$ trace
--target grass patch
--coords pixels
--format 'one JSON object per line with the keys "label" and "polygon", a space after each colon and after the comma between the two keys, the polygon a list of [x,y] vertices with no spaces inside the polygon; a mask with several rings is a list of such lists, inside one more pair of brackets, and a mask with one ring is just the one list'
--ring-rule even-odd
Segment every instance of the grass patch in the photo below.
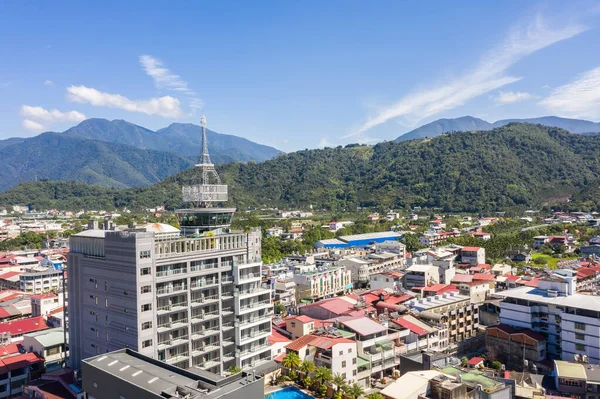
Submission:
{"label": "grass patch", "polygon": [[[552,270],[557,268],[558,261],[564,260],[568,260],[577,259],[577,256],[564,256],[561,258],[554,257],[550,255],[539,253],[533,253],[532,256],[532,262],[533,266],[542,267],[545,265]],[[537,261],[539,262],[543,261],[546,263],[536,263],[536,259],[541,259]]]}

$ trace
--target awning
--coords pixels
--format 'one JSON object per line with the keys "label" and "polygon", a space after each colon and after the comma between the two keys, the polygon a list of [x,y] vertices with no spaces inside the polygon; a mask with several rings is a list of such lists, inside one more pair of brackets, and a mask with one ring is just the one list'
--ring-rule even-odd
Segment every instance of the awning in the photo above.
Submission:
{"label": "awning", "polygon": [[357,357],[357,364],[358,368],[369,368],[370,366],[370,361],[361,357]]}

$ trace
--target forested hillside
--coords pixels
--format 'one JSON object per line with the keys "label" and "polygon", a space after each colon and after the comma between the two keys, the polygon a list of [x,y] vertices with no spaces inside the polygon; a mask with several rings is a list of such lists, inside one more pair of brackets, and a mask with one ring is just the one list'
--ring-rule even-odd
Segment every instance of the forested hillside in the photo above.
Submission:
{"label": "forested hillside", "polygon": [[[600,171],[600,136],[575,135],[560,129],[528,124],[513,123],[490,131],[453,133],[430,139],[383,143],[373,146],[352,146],[301,151],[280,156],[275,159],[258,164],[231,163],[217,167],[221,177],[230,187],[231,197],[238,208],[254,206],[304,207],[310,205],[334,210],[353,209],[357,206],[378,206],[383,209],[413,206],[436,207],[456,211],[492,211],[520,205],[529,206],[573,200],[588,207],[597,208]],[[181,183],[191,179],[193,171],[187,170],[150,187],[118,191],[98,189],[81,185],[51,182],[27,183],[0,195],[0,204],[31,204],[38,208],[52,207],[76,209],[86,208],[141,207],[164,203],[171,208],[179,206],[181,201]]]}

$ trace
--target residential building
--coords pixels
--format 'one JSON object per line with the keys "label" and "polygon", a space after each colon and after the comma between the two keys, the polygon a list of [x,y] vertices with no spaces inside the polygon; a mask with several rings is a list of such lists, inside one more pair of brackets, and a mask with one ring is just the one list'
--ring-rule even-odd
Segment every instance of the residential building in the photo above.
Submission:
{"label": "residential building", "polygon": [[284,335],[277,330],[273,329],[271,334],[268,339],[271,347],[271,359],[273,360],[282,355],[286,354],[285,348],[288,344],[292,342],[292,339]]}
{"label": "residential building", "polygon": [[583,362],[581,358],[578,358],[579,361],[566,361],[554,360],[554,382],[558,392],[566,396],[573,398],[586,399],[596,399],[600,393],[600,365]]}
{"label": "residential building", "polygon": [[46,316],[52,311],[63,306],[64,302],[63,298],[64,296],[62,292],[57,293],[59,294],[49,292],[49,293],[33,295],[31,297],[31,313],[32,317],[42,316]]}
{"label": "residential building", "polygon": [[431,265],[425,265],[417,264],[411,266],[405,270],[404,281],[404,286],[408,289],[415,287],[426,287],[426,286],[440,283],[439,279],[440,273],[438,267]]}
{"label": "residential building", "polygon": [[544,235],[542,235],[534,237],[533,245],[533,249],[536,250],[540,249],[543,245],[547,244],[549,240],[549,237]]}
{"label": "residential building", "polygon": [[[507,370],[526,371],[528,367],[537,364],[546,360],[546,339],[540,334],[528,329],[515,329],[508,325],[500,324],[499,325],[487,327],[485,335],[488,360],[492,361],[496,360],[504,364]],[[528,364],[524,365],[524,360],[527,360]]]}
{"label": "residential building", "polygon": [[402,304],[408,308],[419,312],[419,318],[432,321],[444,325],[449,331],[448,340],[449,344],[454,344],[476,335],[479,327],[478,306],[470,303],[470,297],[459,294],[455,292],[451,292],[446,294],[438,295],[420,299],[413,299]]}
{"label": "residential building", "polygon": [[280,237],[283,233],[283,229],[278,227],[274,227],[272,228],[266,229],[266,236],[269,237]]}
{"label": "residential building", "polygon": [[12,342],[14,343],[22,341],[25,334],[31,333],[48,329],[49,327],[43,316],[39,316],[37,317],[32,317],[23,319],[15,320],[0,324],[0,335],[2,342]]}
{"label": "residential building", "polygon": [[286,306],[296,306],[297,299],[296,287],[296,283],[290,280],[276,280],[274,285],[275,291],[274,301],[277,303],[280,303]]}
{"label": "residential building", "polygon": [[20,290],[29,294],[40,294],[52,291],[62,291],[63,287],[63,274],[62,270],[49,269],[45,271],[40,271],[26,272],[19,275],[19,280]]}
{"label": "residential building", "polygon": [[72,369],[66,368],[55,371],[45,373],[38,379],[24,384],[23,389],[23,397],[42,399],[84,399],[84,393],[79,383],[75,378],[75,374]]}
{"label": "residential building", "polygon": [[164,224],[152,223],[124,231],[88,230],[70,237],[68,293],[67,313],[70,350],[69,357],[71,368],[79,370],[82,359],[127,347],[142,354],[181,368],[197,367],[219,374],[233,366],[248,368],[271,359],[268,337],[271,333],[272,302],[271,289],[261,287],[261,232],[256,229],[246,232],[230,231],[230,225],[235,209],[216,207],[214,203],[227,201],[227,186],[222,184],[211,163],[207,152],[205,132],[205,118],[203,118],[203,146],[202,163],[197,166],[200,179],[197,185],[183,187],[183,200],[193,208],[176,210],[180,229]]}
{"label": "residential building", "polygon": [[474,266],[480,264],[485,264],[485,248],[481,247],[463,247],[460,252],[461,263],[466,263],[470,264]]}
{"label": "residential building", "polygon": [[600,363],[600,301],[597,296],[580,294],[575,292],[576,282],[576,276],[567,277],[559,275],[538,279],[537,287],[524,286],[495,293],[504,299],[500,304],[500,319],[502,324],[507,324],[513,327],[530,329],[543,335],[547,342],[547,357],[552,360],[568,360],[573,359],[575,355],[586,355],[591,363]]}
{"label": "residential building", "polygon": [[490,287],[489,282],[485,281],[472,281],[470,282],[465,282],[457,284],[458,289],[460,294],[466,296],[470,297],[472,304],[480,304],[485,301],[487,296],[490,291]]}
{"label": "residential building", "polygon": [[288,316],[286,319],[286,329],[291,335],[291,339],[296,339],[305,335],[309,334],[315,330],[315,320],[309,316],[303,315],[297,316]]}
{"label": "residential building", "polygon": [[62,367],[66,359],[65,342],[65,332],[63,328],[53,328],[26,334],[23,336],[22,347],[28,352],[33,352],[39,357],[44,359],[44,365],[46,372],[56,371]]}
{"label": "residential building", "polygon": [[287,353],[293,352],[297,353],[301,360],[309,360],[314,362],[317,367],[324,366],[331,370],[333,374],[340,374],[344,376],[349,383],[357,381],[358,370],[357,359],[357,342],[350,339],[328,334],[321,335],[312,334],[305,335],[293,341],[285,347]]}
{"label": "residential building", "polygon": [[297,272],[294,273],[293,281],[295,281],[298,300],[305,299],[310,299],[314,301],[332,296],[349,292],[353,287],[351,273],[345,266],[318,267],[314,264],[312,265],[306,265],[297,268]]}
{"label": "residential building", "polygon": [[23,385],[37,378],[42,374],[44,365],[44,360],[33,353],[21,353],[17,352],[0,357],[0,398],[6,398],[18,396],[23,393]]}
{"label": "residential building", "polygon": [[390,326],[396,328],[402,331],[399,336],[399,340],[402,345],[400,351],[402,353],[407,353],[424,350],[441,351],[445,350],[448,346],[448,330],[443,326],[438,324],[434,327],[411,315],[405,315],[389,321],[394,324]]}
{"label": "residential building", "polygon": [[396,271],[389,271],[391,272],[386,272],[374,274],[370,275],[369,286],[371,290],[384,289],[389,289],[393,291],[400,289],[402,286],[403,281],[404,273]]}
{"label": "residential building", "polygon": [[217,399],[264,398],[264,384],[263,377],[258,374],[247,372],[243,372],[225,377],[194,367],[184,370],[128,349],[123,349],[103,354],[86,359],[82,363],[82,386],[88,398],[103,399],[124,398],[147,399],[166,398],[164,399],[189,398]]}

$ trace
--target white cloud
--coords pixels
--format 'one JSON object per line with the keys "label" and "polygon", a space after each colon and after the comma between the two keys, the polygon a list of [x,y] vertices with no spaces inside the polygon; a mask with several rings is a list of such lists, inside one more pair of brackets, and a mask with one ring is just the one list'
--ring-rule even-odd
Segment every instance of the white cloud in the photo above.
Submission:
{"label": "white cloud", "polygon": [[22,123],[23,128],[31,132],[41,132],[45,130],[47,128],[41,124],[37,122],[28,119],[24,119]]}
{"label": "white cloud", "polygon": [[550,95],[539,102],[539,104],[556,115],[578,118],[600,119],[600,67],[587,71],[580,75],[573,81],[557,88],[553,89]]}
{"label": "white cloud", "polygon": [[55,84],[54,82],[50,80],[46,80],[44,83],[45,86],[54,86]]}
{"label": "white cloud", "polygon": [[158,115],[173,118],[179,117],[182,113],[179,100],[170,96],[156,97],[146,100],[131,100],[119,94],[111,94],[87,87],[83,86],[69,86],[67,89],[67,97],[72,101],[82,103],[87,103],[93,106],[115,108],[122,109],[127,111],[144,113],[150,115]]}
{"label": "white cloud", "polygon": [[189,104],[190,108],[197,109],[202,108],[203,103],[196,92],[189,88],[189,84],[178,75],[173,73],[168,69],[164,65],[160,60],[150,55],[143,55],[138,58],[146,74],[152,77],[156,88],[163,90],[169,90],[178,92],[186,95],[189,99]]}
{"label": "white cloud", "polygon": [[549,26],[545,23],[542,17],[538,16],[530,25],[524,29],[512,31],[502,44],[484,55],[472,70],[461,77],[440,86],[414,92],[402,98],[394,104],[381,110],[345,137],[359,136],[368,130],[395,118],[402,117],[413,124],[442,111],[455,108],[480,95],[515,82],[522,78],[509,76],[505,74],[508,69],[522,58],[555,43],[575,36],[586,30],[586,26],[571,24],[563,27]]}
{"label": "white cloud", "polygon": [[48,122],[78,122],[82,121],[86,119],[85,115],[77,111],[72,111],[62,112],[56,109],[51,110],[47,110],[44,108],[39,106],[35,106],[23,105],[21,108],[21,114],[23,117]]}
{"label": "white cloud", "polygon": [[530,99],[537,97],[530,93],[524,92],[519,92],[509,91],[505,92],[501,90],[498,95],[494,98],[497,104],[510,104]]}

